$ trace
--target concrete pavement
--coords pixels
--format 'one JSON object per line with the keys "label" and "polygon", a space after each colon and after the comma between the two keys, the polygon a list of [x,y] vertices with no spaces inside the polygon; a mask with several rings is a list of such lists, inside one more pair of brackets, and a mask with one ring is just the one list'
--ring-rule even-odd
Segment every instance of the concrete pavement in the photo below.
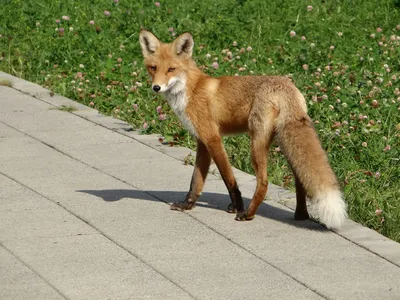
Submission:
{"label": "concrete pavement", "polygon": [[[261,206],[257,217],[251,222],[238,222],[225,210],[230,200],[220,177],[210,174],[203,194],[194,210],[183,213],[169,210],[168,203],[183,199],[187,191],[193,167],[182,164],[182,159],[192,151],[188,149],[160,145],[156,136],[142,136],[122,121],[100,115],[94,110],[60,96],[51,96],[47,89],[0,72],[0,78],[11,80],[13,88],[0,86],[0,299],[294,299],[400,299],[400,245],[364,227],[349,220],[341,231],[331,232],[313,221],[293,222],[294,195],[272,184],[267,199]],[[245,200],[249,202],[255,187],[254,176],[235,170]],[[77,110],[71,113],[58,110],[61,105],[73,105]]]}

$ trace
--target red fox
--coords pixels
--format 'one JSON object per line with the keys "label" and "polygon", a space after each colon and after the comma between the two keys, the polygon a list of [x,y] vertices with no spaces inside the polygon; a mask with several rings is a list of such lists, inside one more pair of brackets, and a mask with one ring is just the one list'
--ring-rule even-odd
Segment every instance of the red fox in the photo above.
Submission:
{"label": "red fox", "polygon": [[[197,67],[192,57],[194,42],[191,33],[183,33],[170,44],[163,43],[153,34],[146,30],[141,30],[139,38],[145,65],[152,80],[152,90],[163,95],[182,123],[197,140],[197,152],[194,170],[189,191],[184,201],[172,204],[170,209],[183,211],[192,209],[202,191],[212,158],[218,168],[230,195],[231,203],[228,207],[228,212],[236,213],[236,220],[240,221],[253,219],[259,206],[266,196],[268,184],[267,169],[268,152],[274,137],[294,172],[296,191],[296,208],[294,216],[296,220],[304,220],[309,218],[306,203],[307,195],[315,206],[320,221],[330,228],[335,229],[340,227],[347,216],[345,203],[342,198],[337,179],[329,164],[327,156],[320,143],[312,121],[308,115],[305,98],[288,78],[275,76],[227,76],[215,78],[205,74]],[[257,180],[256,190],[248,208],[244,209],[243,200],[222,142],[222,135],[248,132],[251,139],[251,157]]]}

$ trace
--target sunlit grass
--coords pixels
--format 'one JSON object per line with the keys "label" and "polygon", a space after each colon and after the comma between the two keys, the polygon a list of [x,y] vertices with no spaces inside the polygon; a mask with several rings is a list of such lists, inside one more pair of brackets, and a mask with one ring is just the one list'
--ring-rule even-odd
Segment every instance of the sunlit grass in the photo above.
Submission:
{"label": "sunlit grass", "polygon": [[58,108],[57,109],[61,111],[72,112],[77,110],[78,109],[73,106],[69,106],[71,105],[65,106],[63,105]]}
{"label": "sunlit grass", "polygon": [[0,78],[0,86],[3,86],[12,87],[12,83],[8,80]]}

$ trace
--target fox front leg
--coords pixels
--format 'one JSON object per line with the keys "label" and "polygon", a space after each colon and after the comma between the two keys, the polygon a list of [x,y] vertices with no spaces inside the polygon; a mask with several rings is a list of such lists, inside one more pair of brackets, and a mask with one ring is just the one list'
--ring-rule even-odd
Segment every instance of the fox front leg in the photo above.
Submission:
{"label": "fox front leg", "polygon": [[183,202],[177,202],[172,204],[171,207],[172,210],[180,210],[178,211],[188,210],[192,209],[195,205],[196,202],[202,191],[206,178],[209,168],[211,161],[211,157],[208,151],[206,146],[199,139],[197,142],[197,151],[194,171],[191,179],[190,189]]}
{"label": "fox front leg", "polygon": [[218,168],[222,178],[228,190],[231,199],[231,203],[228,207],[228,212],[233,213],[242,214],[244,207],[243,200],[239,189],[226,153],[223,145],[221,136],[216,134],[212,135],[209,135],[205,143],[210,154],[212,158],[216,164]]}

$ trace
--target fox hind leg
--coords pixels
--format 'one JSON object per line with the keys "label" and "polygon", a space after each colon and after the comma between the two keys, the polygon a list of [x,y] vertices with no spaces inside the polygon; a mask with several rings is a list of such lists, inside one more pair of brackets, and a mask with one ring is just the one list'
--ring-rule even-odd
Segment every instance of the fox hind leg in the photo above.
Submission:
{"label": "fox hind leg", "polygon": [[295,214],[294,216],[295,220],[305,220],[309,218],[309,215],[307,211],[306,200],[306,193],[303,185],[300,181],[297,175],[295,173],[295,177],[296,197],[296,207]]}
{"label": "fox hind leg", "polygon": [[277,114],[273,109],[267,116],[263,118],[255,117],[255,122],[250,124],[251,152],[253,167],[256,174],[257,183],[256,190],[248,207],[243,213],[237,216],[236,220],[241,221],[254,219],[256,213],[259,206],[265,197],[268,189],[268,181],[267,166],[269,149],[274,137],[274,120]]}

